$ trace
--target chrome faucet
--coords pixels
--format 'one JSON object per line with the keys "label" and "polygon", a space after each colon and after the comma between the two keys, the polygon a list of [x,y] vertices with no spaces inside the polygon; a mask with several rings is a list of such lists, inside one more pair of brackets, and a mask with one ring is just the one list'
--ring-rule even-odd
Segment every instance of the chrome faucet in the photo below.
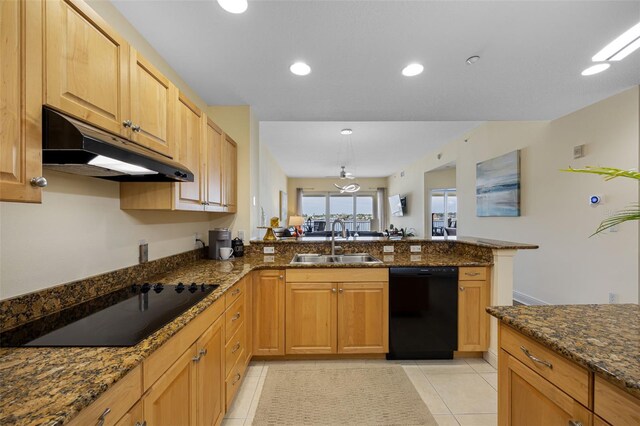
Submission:
{"label": "chrome faucet", "polygon": [[335,228],[337,223],[341,223],[341,230],[342,238],[346,238],[346,227],[344,221],[341,219],[337,219],[332,223],[331,236],[331,255],[334,256],[335,254]]}

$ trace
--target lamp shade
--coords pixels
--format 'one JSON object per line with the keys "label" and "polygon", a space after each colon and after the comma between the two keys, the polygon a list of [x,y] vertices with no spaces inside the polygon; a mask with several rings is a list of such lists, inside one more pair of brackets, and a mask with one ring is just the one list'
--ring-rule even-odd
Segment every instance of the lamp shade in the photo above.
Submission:
{"label": "lamp shade", "polygon": [[290,216],[289,218],[288,225],[291,226],[300,226],[304,224],[304,217],[302,216]]}

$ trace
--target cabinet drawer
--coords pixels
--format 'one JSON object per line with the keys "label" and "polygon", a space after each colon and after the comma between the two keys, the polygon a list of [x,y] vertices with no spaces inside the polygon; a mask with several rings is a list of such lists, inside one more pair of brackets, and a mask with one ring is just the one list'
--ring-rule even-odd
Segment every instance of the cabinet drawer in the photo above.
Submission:
{"label": "cabinet drawer", "polygon": [[239,297],[243,296],[246,292],[246,280],[243,278],[237,283],[232,286],[225,294],[225,307],[228,309]]}
{"label": "cabinet drawer", "polygon": [[229,375],[232,369],[239,359],[245,360],[242,356],[246,350],[246,339],[245,326],[244,322],[232,338],[231,337],[225,347],[225,363],[226,367],[225,372],[225,377]]}
{"label": "cabinet drawer", "polygon": [[594,403],[594,412],[612,425],[636,425],[640,424],[640,400],[629,393],[617,387],[596,375],[595,380]]}
{"label": "cabinet drawer", "polygon": [[245,301],[244,296],[237,298],[234,303],[226,310],[225,315],[225,330],[226,342],[229,342],[229,340],[238,330],[244,321],[245,313]]}
{"label": "cabinet drawer", "polygon": [[459,270],[459,281],[467,281],[471,280],[476,281],[483,281],[487,279],[487,267],[460,267]]}
{"label": "cabinet drawer", "polygon": [[356,269],[350,268],[338,268],[308,269],[305,268],[301,269],[286,269],[286,282],[293,282],[302,283],[319,282],[323,283],[332,282],[388,282],[389,275],[388,268],[360,268]]}
{"label": "cabinet drawer", "polygon": [[[501,347],[517,359],[585,406],[589,407],[589,372],[584,368],[579,366],[520,333],[501,323],[500,330]],[[535,357],[539,362],[533,361]],[[545,366],[542,362],[550,364]]]}
{"label": "cabinet drawer", "polygon": [[226,403],[227,411],[230,406],[232,402],[234,397],[241,385],[244,374],[245,366],[243,362],[237,362],[232,368],[231,372],[227,378],[226,383]]}
{"label": "cabinet drawer", "polygon": [[98,424],[100,418],[107,409],[111,410],[104,418],[104,425],[115,425],[142,396],[142,368],[138,366],[115,384],[97,400],[88,407],[80,412],[78,416],[73,419],[69,424],[80,426]]}

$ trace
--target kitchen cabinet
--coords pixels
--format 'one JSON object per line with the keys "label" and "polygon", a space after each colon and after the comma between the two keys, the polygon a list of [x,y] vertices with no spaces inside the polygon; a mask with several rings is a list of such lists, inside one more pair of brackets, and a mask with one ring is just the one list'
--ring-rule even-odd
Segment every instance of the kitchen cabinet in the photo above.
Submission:
{"label": "kitchen cabinet", "polygon": [[177,105],[178,90],[165,76],[135,50],[130,48],[130,114],[127,125],[130,130],[129,135],[133,141],[168,157],[174,157],[174,146],[176,141],[175,130],[175,109]]}
{"label": "kitchen cabinet", "polygon": [[114,426],[143,426],[144,419],[143,412],[143,406],[142,401],[138,401]]}
{"label": "kitchen cabinet", "polygon": [[203,178],[200,161],[203,138],[202,139],[203,128],[202,123],[203,115],[200,109],[187,98],[184,94],[180,93],[177,106],[178,124],[178,130],[177,134],[180,141],[176,155],[178,161],[194,173],[194,182],[183,182],[177,183],[175,206],[177,210],[197,210],[202,211],[204,203],[203,190]]}
{"label": "kitchen cabinet", "polygon": [[331,354],[338,353],[365,354],[384,353],[388,352],[388,269],[362,270],[355,274],[350,269],[315,270],[311,269],[287,270],[285,313],[286,311],[286,354]]}
{"label": "kitchen cabinet", "polygon": [[42,92],[42,1],[1,1],[0,6],[0,71],[0,109],[2,113],[2,124],[0,128],[0,201],[33,202],[41,202],[42,180],[31,180],[42,177],[42,162],[41,151],[42,147],[41,124]]}
{"label": "kitchen cabinet", "polygon": [[208,426],[221,424],[225,411],[225,335],[222,318],[220,318],[195,342],[198,356],[196,380],[197,408],[197,425],[204,425]]}
{"label": "kitchen cabinet", "polygon": [[285,355],[285,283],[283,270],[263,270],[253,273],[253,325],[252,329],[253,339],[253,355]]}
{"label": "kitchen cabinet", "polygon": [[594,412],[607,422],[613,425],[636,425],[640,424],[640,398],[635,397],[610,383],[596,375],[594,387]]}
{"label": "kitchen cabinet", "polygon": [[236,212],[237,206],[237,144],[229,135],[225,134],[224,136],[222,155],[223,160],[222,167],[222,201],[226,211],[231,212]]}
{"label": "kitchen cabinet", "polygon": [[458,305],[458,352],[471,351],[484,351],[488,350],[489,342],[489,316],[484,309],[489,305],[490,295],[490,282],[488,281],[486,268],[459,268]]}
{"label": "kitchen cabinet", "polygon": [[247,289],[250,285],[251,281],[249,276],[245,276],[229,290],[225,296],[225,304],[227,308],[224,314],[226,342],[225,354],[226,372],[226,399],[227,409],[229,408],[235,395],[240,387],[249,359],[247,355],[246,338],[246,327],[247,321],[246,312],[251,309],[246,309],[247,301]]}
{"label": "kitchen cabinet", "polygon": [[285,304],[286,320],[286,354],[331,354],[337,352],[337,284],[331,283],[296,283],[286,282],[286,300]]}
{"label": "kitchen cabinet", "polygon": [[225,138],[223,131],[210,118],[206,118],[205,141],[203,148],[203,169],[206,174],[205,183],[206,209],[213,211],[223,211],[223,170],[222,168],[223,142]]}
{"label": "kitchen cabinet", "polygon": [[129,44],[116,32],[110,28],[102,18],[85,3],[79,0],[55,0],[45,1],[44,72],[45,104],[114,133],[126,136],[129,130],[124,124],[129,118]]}

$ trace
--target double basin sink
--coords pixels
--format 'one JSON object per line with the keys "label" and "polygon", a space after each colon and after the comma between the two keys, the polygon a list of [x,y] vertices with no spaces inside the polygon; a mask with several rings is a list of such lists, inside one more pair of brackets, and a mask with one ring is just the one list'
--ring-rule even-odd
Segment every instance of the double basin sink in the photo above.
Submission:
{"label": "double basin sink", "polygon": [[293,258],[290,264],[306,265],[321,264],[379,264],[383,262],[367,253],[359,253],[357,254],[331,255],[309,254],[296,254]]}

